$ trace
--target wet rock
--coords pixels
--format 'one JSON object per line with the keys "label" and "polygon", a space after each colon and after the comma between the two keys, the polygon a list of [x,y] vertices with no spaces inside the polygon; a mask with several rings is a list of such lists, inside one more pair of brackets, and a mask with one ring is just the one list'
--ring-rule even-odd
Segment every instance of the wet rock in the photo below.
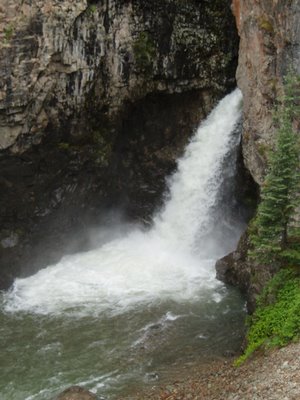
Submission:
{"label": "wet rock", "polygon": [[14,247],[18,244],[19,240],[19,235],[15,232],[9,232],[5,234],[5,231],[3,232],[0,231],[0,246],[2,246],[2,248],[10,248]]}
{"label": "wet rock", "polygon": [[158,380],[159,378],[159,376],[157,372],[150,372],[146,374],[145,374],[144,378],[145,382],[153,382]]}
{"label": "wet rock", "polygon": [[81,387],[77,386],[72,386],[64,391],[60,394],[54,399],[52,400],[99,400],[99,399],[96,395],[85,389]]}
{"label": "wet rock", "polygon": [[247,308],[249,313],[251,313],[255,310],[257,297],[261,292],[274,273],[273,266],[259,266],[250,261],[247,256],[249,247],[248,232],[246,231],[242,236],[236,250],[217,261],[216,266],[216,278],[228,284],[238,287],[245,294],[247,301]]}

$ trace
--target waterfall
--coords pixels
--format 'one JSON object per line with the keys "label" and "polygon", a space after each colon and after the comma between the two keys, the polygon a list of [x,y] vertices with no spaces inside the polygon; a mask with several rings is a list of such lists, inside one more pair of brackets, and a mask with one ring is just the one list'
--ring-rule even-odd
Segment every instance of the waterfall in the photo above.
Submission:
{"label": "waterfall", "polygon": [[223,179],[223,166],[232,146],[238,139],[234,133],[235,128],[240,117],[241,92],[237,89],[222,100],[198,129],[178,163],[177,172],[169,179],[167,200],[161,211],[154,216],[152,228],[146,231],[136,228],[121,238],[116,238],[94,250],[65,257],[56,265],[52,265],[25,279],[16,279],[12,288],[4,297],[5,310],[9,312],[23,311],[41,314],[58,314],[62,313],[76,316],[103,313],[120,314],[142,304],[150,304],[164,300],[180,302],[216,296],[215,289],[221,284],[214,279],[214,263],[218,256],[217,245],[211,245],[211,238],[208,246],[207,236],[216,220],[220,218],[221,213],[216,214],[217,202]]}
{"label": "waterfall", "polygon": [[220,102],[208,117],[199,127],[193,138],[187,147],[183,156],[178,162],[177,172],[172,176],[169,183],[170,191],[170,196],[163,209],[155,218],[154,233],[179,246],[189,249],[194,249],[198,246],[197,239],[205,234],[210,228],[215,215],[214,206],[217,200],[217,196],[224,177],[223,163],[231,149],[239,140],[239,135],[233,134],[237,123],[240,118],[241,93],[238,89]]}

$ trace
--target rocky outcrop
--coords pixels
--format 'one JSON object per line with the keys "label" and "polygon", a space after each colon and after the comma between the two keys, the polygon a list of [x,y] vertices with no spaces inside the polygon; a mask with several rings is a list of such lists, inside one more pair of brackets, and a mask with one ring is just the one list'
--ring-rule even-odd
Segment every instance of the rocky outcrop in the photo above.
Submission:
{"label": "rocky outcrop", "polygon": [[233,7],[240,39],[239,60],[237,72],[237,82],[243,93],[244,101],[243,150],[245,164],[258,184],[262,184],[264,178],[267,162],[267,153],[272,149],[274,141],[274,130],[273,113],[276,100],[281,95],[282,78],[292,68],[300,73],[300,0],[268,0],[264,1],[254,0],[233,0]]}
{"label": "rocky outcrop", "polygon": [[175,161],[196,125],[207,114],[218,99],[235,85],[235,73],[238,41],[229,1],[155,0],[147,2],[140,0],[0,0],[0,184],[1,188],[0,209],[0,254],[1,262],[0,287],[7,287],[15,275],[20,275],[20,265],[27,274],[47,262],[54,261],[64,252],[70,252],[88,246],[88,227],[103,220],[101,210],[122,204],[128,216],[146,219],[156,206],[163,190],[165,176],[175,167]]}
{"label": "rocky outcrop", "polygon": [[256,298],[262,291],[267,281],[269,281],[276,271],[272,266],[256,266],[249,262],[247,255],[249,244],[247,230],[242,236],[236,250],[217,261],[216,266],[216,277],[220,280],[236,287],[240,288],[242,292],[246,294],[247,300],[247,309],[249,313],[253,313],[256,307]]}
{"label": "rocky outcrop", "polygon": [[[244,114],[242,143],[244,163],[258,185],[263,184],[268,162],[268,155],[273,151],[275,132],[273,114],[277,99],[281,96],[283,78],[291,69],[300,73],[300,0],[267,0],[263,1],[255,0],[234,0],[232,6],[240,38],[239,60],[237,72],[237,82],[243,93],[244,101]],[[221,279],[239,287],[247,293],[249,311],[253,311],[255,307],[255,299],[275,271],[272,266],[255,265],[247,259],[248,242],[246,233],[242,238],[237,251],[225,257],[217,263],[217,276]]]}

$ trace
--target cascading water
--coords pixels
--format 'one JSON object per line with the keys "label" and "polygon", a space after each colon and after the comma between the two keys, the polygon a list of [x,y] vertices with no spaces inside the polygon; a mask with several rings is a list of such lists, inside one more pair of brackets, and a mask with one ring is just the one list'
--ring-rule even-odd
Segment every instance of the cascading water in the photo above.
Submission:
{"label": "cascading water", "polygon": [[[214,236],[221,220],[226,222],[226,208],[218,204],[224,176],[224,166],[230,152],[237,144],[239,139],[234,130],[240,117],[241,92],[236,90],[222,101],[199,128],[179,162],[177,172],[169,179],[169,193],[164,207],[153,219],[153,227],[147,231],[137,227],[121,238],[117,237],[98,248],[87,252],[65,257],[57,264],[48,267],[25,279],[17,279],[9,292],[2,294],[1,304],[2,312],[0,334],[5,338],[3,352],[7,356],[6,371],[0,381],[0,396],[2,400],[49,399],[51,395],[69,384],[83,384],[95,391],[112,392],[111,387],[122,390],[140,380],[147,380],[154,368],[160,370],[159,364],[168,365],[167,358],[160,356],[162,351],[169,354],[174,343],[181,343],[173,352],[179,358],[187,353],[185,340],[201,348],[199,342],[204,341],[202,354],[212,352],[214,347],[225,349],[228,343],[218,336],[220,322],[224,328],[229,323],[234,327],[241,317],[241,304],[236,293],[228,290],[214,278],[214,263],[219,256],[231,250],[232,242],[238,240],[239,228],[230,230],[231,238],[222,237],[214,240]],[[42,362],[47,364],[47,370],[35,367]],[[174,339],[174,330],[179,337]],[[15,365],[16,357],[20,362]]]}

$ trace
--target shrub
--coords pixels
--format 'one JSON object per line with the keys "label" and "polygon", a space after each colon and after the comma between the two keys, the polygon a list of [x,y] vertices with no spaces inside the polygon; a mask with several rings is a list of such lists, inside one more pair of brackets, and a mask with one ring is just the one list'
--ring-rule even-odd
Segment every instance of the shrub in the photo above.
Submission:
{"label": "shrub", "polygon": [[289,269],[281,269],[268,284],[258,300],[257,308],[253,316],[249,317],[247,322],[249,327],[247,338],[247,347],[243,355],[236,361],[236,365],[240,365],[244,361],[256,350],[262,346],[266,347],[283,346],[292,340],[297,340],[300,336],[300,276],[296,271]]}

